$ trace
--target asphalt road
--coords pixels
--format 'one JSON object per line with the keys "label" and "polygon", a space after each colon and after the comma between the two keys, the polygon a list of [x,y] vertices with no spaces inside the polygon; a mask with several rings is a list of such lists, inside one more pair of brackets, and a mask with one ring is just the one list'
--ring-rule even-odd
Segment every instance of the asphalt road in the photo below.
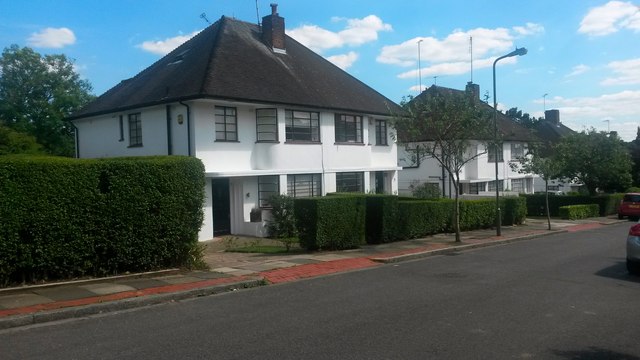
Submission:
{"label": "asphalt road", "polygon": [[640,279],[627,275],[624,264],[624,242],[630,222],[584,232],[570,233],[465,252],[458,255],[436,257],[310,280],[258,288],[101,316],[9,330],[0,332],[0,359],[474,359],[640,359]]}

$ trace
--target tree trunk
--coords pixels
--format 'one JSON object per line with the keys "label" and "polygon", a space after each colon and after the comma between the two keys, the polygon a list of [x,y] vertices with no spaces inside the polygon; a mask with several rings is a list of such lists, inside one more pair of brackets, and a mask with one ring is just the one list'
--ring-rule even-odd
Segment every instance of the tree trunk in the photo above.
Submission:
{"label": "tree trunk", "polygon": [[454,210],[454,224],[455,236],[455,240],[456,244],[461,242],[460,231],[460,220],[459,201],[458,186],[455,181],[454,183],[456,187],[455,195]]}
{"label": "tree trunk", "polygon": [[545,204],[546,214],[548,225],[548,230],[551,230],[550,211],[549,206],[549,200],[548,185],[548,181],[549,180],[545,179]]}

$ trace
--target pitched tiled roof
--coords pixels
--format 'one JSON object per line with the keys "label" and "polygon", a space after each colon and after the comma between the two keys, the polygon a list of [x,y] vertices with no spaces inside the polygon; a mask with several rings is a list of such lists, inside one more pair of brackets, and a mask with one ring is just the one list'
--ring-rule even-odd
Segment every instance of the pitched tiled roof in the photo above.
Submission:
{"label": "pitched tiled roof", "polygon": [[[497,114],[497,127],[502,139],[506,141],[522,141],[527,142],[537,140],[537,138],[533,131],[517,123],[499,111]],[[425,90],[411,101],[419,101],[437,92],[441,94],[467,94],[466,91],[433,85]],[[478,97],[478,102],[483,109],[493,114],[493,107],[482,101]],[[427,133],[426,138],[420,140],[425,141],[430,140]],[[480,140],[489,140],[487,139],[477,139]],[[493,120],[493,115],[490,119]],[[472,96],[479,96],[476,94]]]}
{"label": "pitched tiled roof", "polygon": [[131,79],[123,81],[74,114],[71,119],[177,101],[204,98],[266,103],[383,115],[389,115],[390,110],[397,111],[398,105],[296,41],[285,35],[286,54],[276,53],[261,40],[260,28],[256,25],[223,16],[222,18]]}
{"label": "pitched tiled roof", "polygon": [[576,132],[559,122],[555,123],[547,120],[541,119],[536,125],[536,129],[538,137],[545,141],[553,143],[557,142],[561,139]]}

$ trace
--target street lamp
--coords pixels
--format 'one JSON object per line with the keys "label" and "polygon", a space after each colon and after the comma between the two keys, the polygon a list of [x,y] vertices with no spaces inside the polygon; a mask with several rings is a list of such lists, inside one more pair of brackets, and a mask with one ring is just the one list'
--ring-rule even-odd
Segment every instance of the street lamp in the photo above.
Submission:
{"label": "street lamp", "polygon": [[525,47],[519,48],[517,48],[513,51],[496,59],[493,64],[493,87],[494,109],[494,137],[495,145],[494,143],[495,152],[494,156],[495,166],[495,177],[496,199],[496,235],[501,237],[501,211],[499,201],[499,189],[498,184],[499,180],[498,167],[498,154],[499,146],[498,142],[497,119],[497,106],[496,83],[496,64],[499,60],[510,57],[517,56],[522,56],[528,53]]}

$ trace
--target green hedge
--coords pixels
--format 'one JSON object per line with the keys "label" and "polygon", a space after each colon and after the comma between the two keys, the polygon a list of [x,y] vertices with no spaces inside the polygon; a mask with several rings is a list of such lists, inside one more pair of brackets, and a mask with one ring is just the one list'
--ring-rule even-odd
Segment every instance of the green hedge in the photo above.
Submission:
{"label": "green hedge", "polygon": [[599,204],[588,204],[586,205],[575,205],[563,206],[559,208],[559,213],[561,218],[564,219],[574,220],[587,218],[592,217],[599,217]]}
{"label": "green hedge", "polygon": [[453,201],[449,200],[444,201],[422,200],[417,201],[413,200],[409,201],[402,201],[398,202],[398,239],[409,239],[444,232],[450,227],[453,207]]}
{"label": "green hedge", "polygon": [[371,244],[386,243],[398,240],[398,197],[391,195],[365,195],[365,201],[366,209],[365,226],[366,242]]}
{"label": "green hedge", "polygon": [[[592,196],[584,195],[549,195],[549,208],[550,216],[557,217],[560,215],[559,208],[563,206],[574,205],[595,204],[599,204],[599,216],[605,216],[617,213],[617,208],[624,194],[607,194],[603,195]],[[546,216],[545,209],[545,194],[534,194],[532,195],[524,195],[527,203],[527,211],[529,215],[542,216]]]}
{"label": "green hedge", "polygon": [[518,225],[523,224],[526,219],[528,213],[527,208],[527,198],[520,196],[516,197],[500,197],[501,207],[502,225]]}
{"label": "green hedge", "polygon": [[13,157],[0,157],[0,257],[0,285],[16,282],[84,276],[98,276],[178,266],[188,263],[203,219],[202,205],[204,198],[204,167],[198,159],[185,157],[156,157],[85,160],[45,157]]}
{"label": "green hedge", "polygon": [[336,196],[294,199],[294,210],[300,246],[308,250],[338,250],[355,248],[365,243],[365,198],[360,195],[342,195]]}

